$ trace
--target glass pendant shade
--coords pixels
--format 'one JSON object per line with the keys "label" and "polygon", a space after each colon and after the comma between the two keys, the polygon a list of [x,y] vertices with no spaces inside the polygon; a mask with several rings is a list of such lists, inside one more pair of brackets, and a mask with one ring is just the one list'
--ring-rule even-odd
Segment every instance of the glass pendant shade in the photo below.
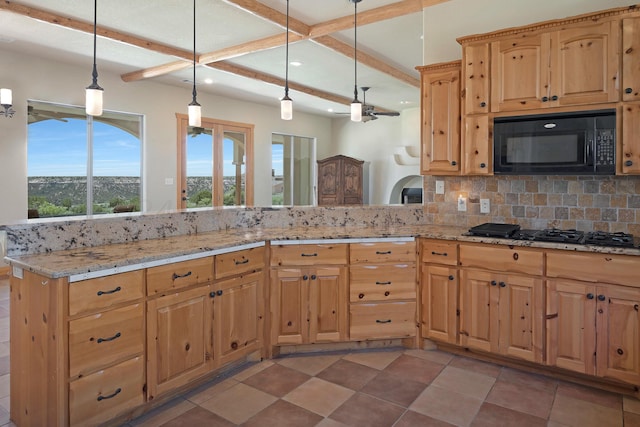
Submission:
{"label": "glass pendant shade", "polygon": [[351,121],[357,122],[361,122],[362,120],[362,105],[359,101],[355,100],[351,103]]}
{"label": "glass pendant shade", "polygon": [[281,119],[284,120],[292,120],[293,114],[293,105],[292,101],[289,97],[285,95],[285,97],[281,99]]}
{"label": "glass pendant shade", "polygon": [[189,126],[196,127],[201,127],[201,106],[196,103],[192,103],[188,105],[188,116]]}
{"label": "glass pendant shade", "polygon": [[103,111],[103,95],[104,91],[101,87],[95,88],[91,86],[86,88],[86,114],[94,116],[98,116],[102,115]]}
{"label": "glass pendant shade", "polygon": [[0,90],[0,105],[7,105],[11,106],[12,104],[12,89],[3,88],[1,89]]}

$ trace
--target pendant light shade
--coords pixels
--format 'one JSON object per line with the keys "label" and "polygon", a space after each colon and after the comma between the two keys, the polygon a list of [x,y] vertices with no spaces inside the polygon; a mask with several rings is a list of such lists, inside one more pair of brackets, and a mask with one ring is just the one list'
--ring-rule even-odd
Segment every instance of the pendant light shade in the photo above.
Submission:
{"label": "pendant light shade", "polygon": [[96,64],[96,60],[97,20],[97,0],[94,0],[94,30],[93,55],[92,84],[86,88],[86,114],[94,116],[98,116],[102,115],[103,109],[103,88],[98,85],[98,76]]}
{"label": "pendant light shade", "polygon": [[293,114],[293,103],[291,99],[288,94],[289,89],[288,84],[288,74],[289,62],[288,58],[289,42],[289,0],[287,0],[286,19],[286,66],[285,89],[285,94],[281,101],[281,120],[292,120]]}
{"label": "pendant light shade", "polygon": [[357,5],[361,0],[351,0],[354,4],[354,98],[351,104],[351,121],[358,122],[362,122],[362,105],[358,99],[357,80]]}
{"label": "pendant light shade", "polygon": [[201,105],[197,102],[196,79],[196,0],[193,0],[193,79],[192,102],[188,106],[188,111],[189,125],[195,127],[201,127]]}

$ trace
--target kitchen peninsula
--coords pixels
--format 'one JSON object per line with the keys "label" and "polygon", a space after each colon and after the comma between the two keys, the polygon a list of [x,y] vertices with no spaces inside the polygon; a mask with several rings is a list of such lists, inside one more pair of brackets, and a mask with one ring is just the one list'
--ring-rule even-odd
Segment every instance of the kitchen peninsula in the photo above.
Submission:
{"label": "kitchen peninsula", "polygon": [[[422,208],[398,207],[245,209],[217,210],[27,224],[7,227],[10,242],[12,355],[12,375],[23,380],[12,384],[12,418],[19,425],[35,425],[56,419],[56,425],[92,424],[129,419],[227,369],[281,352],[325,350],[338,343],[363,348],[379,345],[421,346],[434,342],[443,348],[543,370],[549,374],[637,395],[640,377],[637,329],[640,292],[635,278],[640,277],[640,250],[467,235],[468,227],[426,224]],[[102,237],[100,246],[87,246],[79,229]],[[590,315],[595,322],[576,335],[574,329],[588,324]],[[591,309],[585,320],[574,317]],[[599,349],[594,360],[590,342]],[[42,252],[23,253],[37,246]],[[400,279],[406,270],[412,280]]]}

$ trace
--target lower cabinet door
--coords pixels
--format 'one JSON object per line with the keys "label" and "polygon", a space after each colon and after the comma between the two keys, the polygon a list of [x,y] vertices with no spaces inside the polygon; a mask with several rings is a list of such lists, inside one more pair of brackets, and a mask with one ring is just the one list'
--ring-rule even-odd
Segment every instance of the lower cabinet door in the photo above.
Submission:
{"label": "lower cabinet door", "polygon": [[460,344],[465,347],[486,351],[498,352],[499,321],[498,312],[499,293],[496,279],[491,272],[471,270],[460,270]]}
{"label": "lower cabinet door", "polygon": [[638,308],[640,304],[640,289],[630,287],[602,285],[597,287],[596,305],[597,343],[596,371],[598,376],[617,379],[640,386],[640,312]]}
{"label": "lower cabinet door", "polygon": [[417,325],[416,316],[416,302],[412,301],[410,302],[390,302],[367,304],[352,304],[350,307],[350,340],[356,340],[391,338],[404,338],[416,336]]}
{"label": "lower cabinet door", "polygon": [[71,382],[69,386],[69,407],[70,425],[92,426],[101,424],[123,413],[144,403],[144,362],[143,357],[139,356],[116,365]]}
{"label": "lower cabinet door", "polygon": [[150,400],[163,393],[185,384],[209,372],[214,368],[213,351],[213,307],[215,296],[209,285],[161,297],[148,301],[147,312],[148,392]]}
{"label": "lower cabinet door", "polygon": [[324,342],[338,342],[346,340],[348,296],[346,267],[328,266],[309,269],[309,311],[308,315],[309,323],[309,343]]}

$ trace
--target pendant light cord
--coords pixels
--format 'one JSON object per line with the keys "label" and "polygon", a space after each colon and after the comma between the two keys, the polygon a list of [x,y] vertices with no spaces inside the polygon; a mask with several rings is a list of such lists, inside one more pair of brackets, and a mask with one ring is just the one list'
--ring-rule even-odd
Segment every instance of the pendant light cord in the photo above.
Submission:
{"label": "pendant light cord", "polygon": [[289,0],[287,0],[286,15],[286,62],[285,85],[285,99],[288,98],[288,93],[289,89],[288,84],[288,75],[289,59],[288,61],[289,53]]}
{"label": "pendant light cord", "polygon": [[193,0],[193,89],[192,94],[193,98],[192,102],[193,106],[198,104],[196,100],[197,95],[196,86],[196,0]]}
{"label": "pendant light cord", "polygon": [[93,53],[93,62],[92,79],[93,79],[92,83],[91,88],[99,88],[98,81],[98,75],[96,63],[96,59],[97,27],[97,0],[94,0],[94,30]]}
{"label": "pendant light cord", "polygon": [[358,101],[357,78],[357,3],[361,0],[352,0],[354,3],[354,101]]}

